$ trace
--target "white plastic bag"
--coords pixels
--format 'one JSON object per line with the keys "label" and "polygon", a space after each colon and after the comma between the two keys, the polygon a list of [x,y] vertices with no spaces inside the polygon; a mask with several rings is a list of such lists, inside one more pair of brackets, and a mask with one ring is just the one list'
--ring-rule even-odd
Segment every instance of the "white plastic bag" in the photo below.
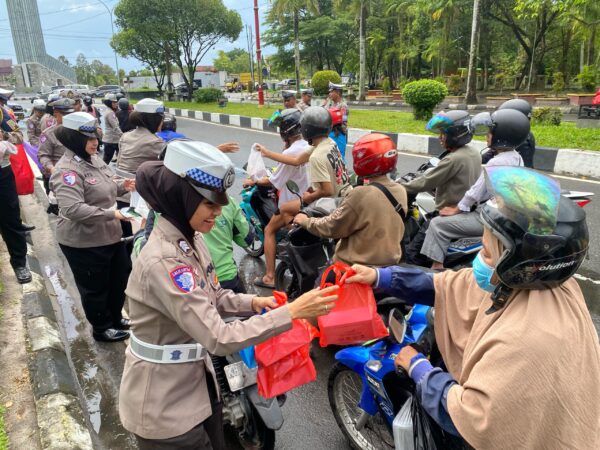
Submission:
{"label": "white plastic bag", "polygon": [[255,181],[259,179],[268,175],[261,153],[256,148],[257,144],[253,144],[251,148],[250,154],[248,159],[247,168],[248,176]]}
{"label": "white plastic bag", "polygon": [[414,450],[413,425],[411,411],[411,404],[414,398],[409,397],[397,414],[393,422],[393,432],[395,448],[397,450]]}

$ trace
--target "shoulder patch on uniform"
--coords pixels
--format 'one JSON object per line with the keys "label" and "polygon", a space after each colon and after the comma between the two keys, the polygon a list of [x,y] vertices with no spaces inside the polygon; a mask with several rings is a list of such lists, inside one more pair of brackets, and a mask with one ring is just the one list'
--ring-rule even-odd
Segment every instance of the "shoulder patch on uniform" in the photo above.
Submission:
{"label": "shoulder patch on uniform", "polygon": [[77,174],[73,171],[68,171],[63,173],[63,183],[69,186],[73,186],[76,184],[77,178]]}
{"label": "shoulder patch on uniform", "polygon": [[47,136],[44,134],[42,134],[39,139],[39,142],[42,143],[43,143],[47,140]]}
{"label": "shoulder patch on uniform", "polygon": [[193,273],[192,267],[188,266],[180,266],[169,272],[169,274],[173,282],[178,289],[183,292],[188,293],[196,288],[196,282]]}
{"label": "shoulder patch on uniform", "polygon": [[28,124],[28,128],[30,129],[34,129],[35,127],[34,123],[30,122]]}
{"label": "shoulder patch on uniform", "polygon": [[179,239],[178,241],[178,245],[181,250],[185,253],[187,254],[191,252],[191,248],[187,242],[187,241],[183,239]]}

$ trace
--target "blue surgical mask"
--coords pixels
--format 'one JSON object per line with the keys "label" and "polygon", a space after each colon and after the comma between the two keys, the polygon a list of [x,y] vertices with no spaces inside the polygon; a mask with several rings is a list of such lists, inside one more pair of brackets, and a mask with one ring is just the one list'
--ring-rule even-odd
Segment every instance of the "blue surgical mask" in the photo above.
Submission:
{"label": "blue surgical mask", "polygon": [[497,285],[491,284],[491,279],[495,271],[495,267],[490,267],[483,259],[480,251],[473,261],[472,265],[473,273],[476,281],[480,288],[486,291],[490,292],[494,292]]}

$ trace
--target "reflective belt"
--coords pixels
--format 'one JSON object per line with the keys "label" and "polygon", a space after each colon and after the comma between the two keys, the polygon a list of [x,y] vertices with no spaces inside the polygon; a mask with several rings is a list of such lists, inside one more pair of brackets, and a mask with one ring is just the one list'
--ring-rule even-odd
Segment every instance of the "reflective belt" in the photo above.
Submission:
{"label": "reflective belt", "polygon": [[129,344],[131,352],[137,357],[146,361],[159,364],[173,364],[199,361],[205,358],[207,354],[206,349],[198,343],[192,344],[168,345],[155,345],[144,342],[135,337],[133,333],[130,333],[130,342]]}

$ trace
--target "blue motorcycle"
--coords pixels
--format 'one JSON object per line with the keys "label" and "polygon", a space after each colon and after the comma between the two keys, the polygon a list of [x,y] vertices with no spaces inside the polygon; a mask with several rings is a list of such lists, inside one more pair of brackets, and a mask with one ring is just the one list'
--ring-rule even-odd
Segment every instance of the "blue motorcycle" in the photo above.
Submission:
{"label": "blue motorcycle", "polygon": [[245,215],[250,227],[254,230],[254,239],[253,243],[244,249],[250,256],[259,257],[263,255],[264,251],[264,229],[277,209],[277,192],[273,187],[267,186],[260,186],[254,185],[243,189],[241,193],[242,199],[240,203],[240,207]]}
{"label": "blue motorcycle", "polygon": [[358,346],[345,348],[336,353],[335,358],[338,362],[332,369],[328,382],[328,392],[329,400],[336,422],[354,449],[391,449],[395,447],[392,426],[395,416],[407,400],[413,396],[415,385],[405,372],[395,370],[394,359],[405,345],[417,344],[426,354],[437,353],[434,342],[433,323],[433,308],[421,305],[415,305],[406,316],[395,306],[401,307],[405,306],[399,299],[387,298],[378,303],[378,311],[384,309],[386,304],[391,307],[387,321],[391,336]]}

